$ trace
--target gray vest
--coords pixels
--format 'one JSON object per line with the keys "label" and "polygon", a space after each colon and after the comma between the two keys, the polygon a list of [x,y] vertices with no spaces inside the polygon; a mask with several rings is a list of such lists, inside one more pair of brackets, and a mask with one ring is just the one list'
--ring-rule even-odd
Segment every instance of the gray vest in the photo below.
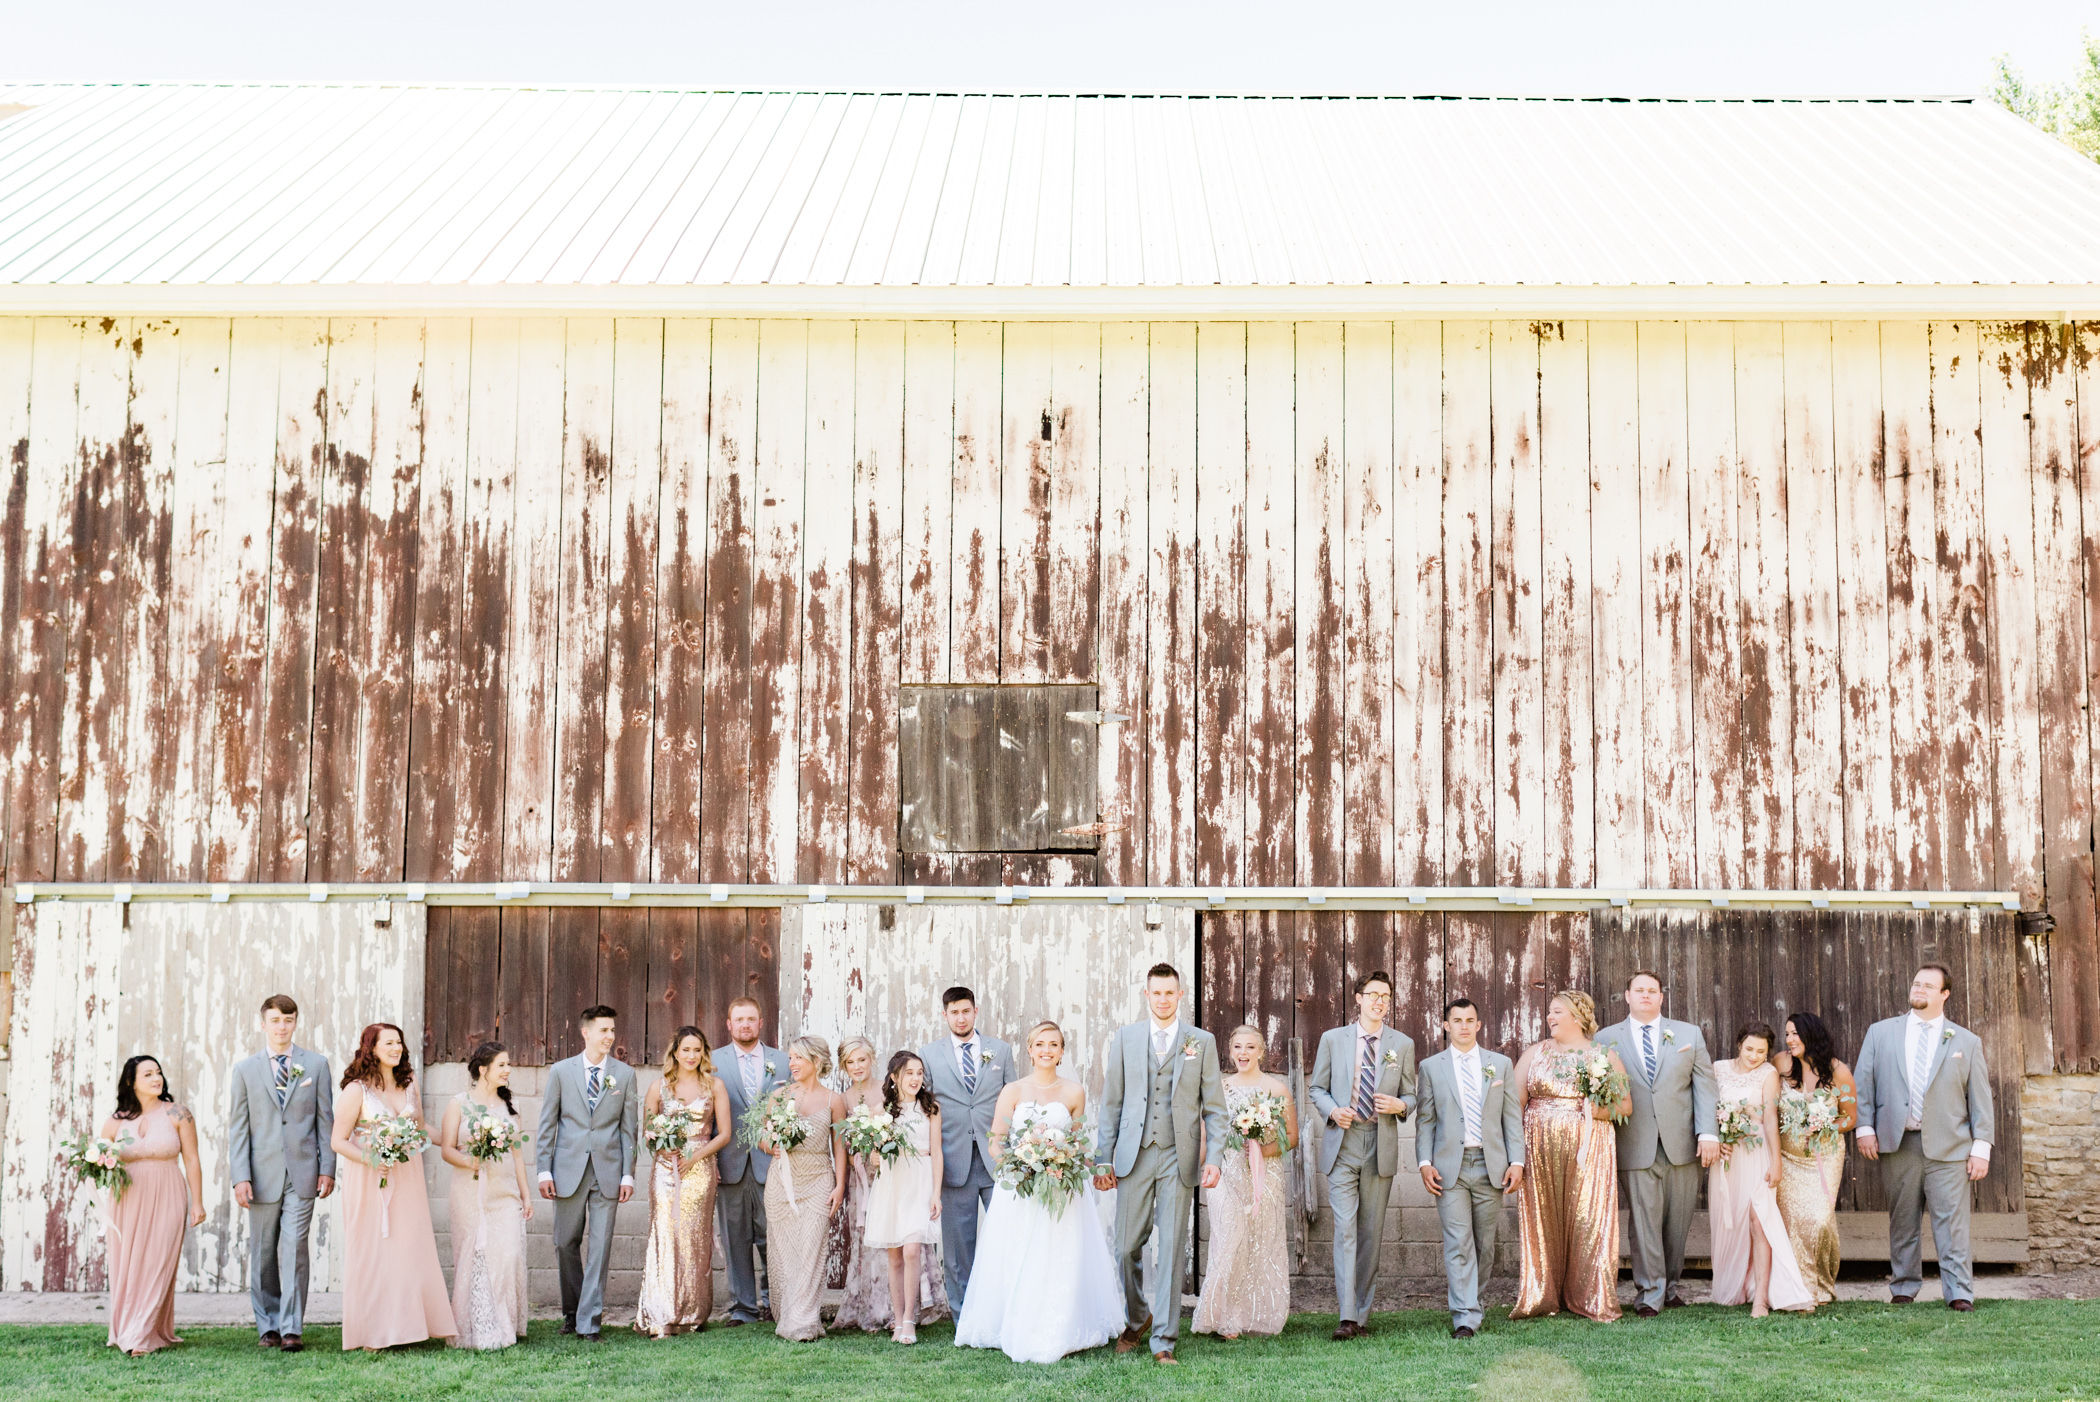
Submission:
{"label": "gray vest", "polygon": [[1162,1060],[1155,1057],[1152,1069],[1145,1134],[1141,1144],[1148,1147],[1174,1147],[1176,1139],[1172,1110],[1172,1100],[1178,1051],[1170,1045],[1168,1056]]}

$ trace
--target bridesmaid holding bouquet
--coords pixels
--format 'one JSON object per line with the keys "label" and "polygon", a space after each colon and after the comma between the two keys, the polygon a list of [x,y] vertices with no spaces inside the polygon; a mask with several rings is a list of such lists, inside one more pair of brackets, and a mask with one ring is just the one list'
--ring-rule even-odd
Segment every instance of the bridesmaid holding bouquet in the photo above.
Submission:
{"label": "bridesmaid holding bouquet", "polygon": [[[889,1326],[890,1314],[887,1263],[881,1252],[866,1248],[865,1231],[873,1168],[866,1158],[848,1149],[846,1195],[840,1212],[834,1220],[828,1247],[827,1275],[844,1282],[833,1326],[875,1332]],[[839,1067],[845,1083],[842,1091],[849,1122],[855,1115],[880,1115],[883,1107],[882,1085],[875,1073],[877,1055],[875,1045],[863,1035],[843,1039],[838,1048]]]}
{"label": "bridesmaid holding bouquet", "polygon": [[[1280,1334],[1290,1309],[1285,1213],[1290,1194],[1283,1155],[1297,1142],[1297,1113],[1286,1083],[1262,1070],[1267,1041],[1257,1027],[1243,1024],[1232,1032],[1227,1050],[1235,1072],[1222,1078],[1229,1131],[1246,1141],[1236,1149],[1228,1137],[1218,1185],[1205,1196],[1211,1232],[1208,1263],[1191,1328],[1229,1340],[1244,1334]],[[1241,1121],[1253,1118],[1248,1108],[1281,1102],[1282,1115],[1262,1139],[1254,1139]],[[1257,1153],[1261,1176],[1258,1186],[1254,1174]]]}
{"label": "bridesmaid holding bouquet", "polygon": [[658,1338],[704,1329],[712,1310],[713,1221],[718,1182],[717,1155],[733,1133],[727,1088],[712,1072],[711,1050],[703,1030],[690,1025],[677,1028],[664,1055],[661,1080],[650,1088],[643,1105],[644,1140],[651,1151],[648,1185],[650,1213],[642,1286],[634,1322],[636,1332]]}
{"label": "bridesmaid holding bouquet", "polygon": [[124,1136],[120,1159],[130,1178],[109,1213],[109,1344],[136,1358],[180,1342],[174,1328],[174,1284],[186,1229],[203,1223],[201,1173],[194,1116],[174,1101],[157,1058],[143,1054],[128,1059],[119,1075],[114,1116],[99,1130],[102,1138],[114,1141]]}
{"label": "bridesmaid holding bouquet", "polygon": [[927,1267],[938,1237],[941,1206],[942,1152],[939,1103],[926,1087],[926,1067],[915,1053],[901,1050],[893,1055],[883,1083],[883,1109],[903,1140],[903,1149],[893,1161],[870,1167],[875,1176],[868,1191],[863,1248],[869,1255],[886,1252],[892,1339],[899,1344],[915,1344],[924,1281],[934,1277]]}
{"label": "bridesmaid holding bouquet", "polygon": [[830,1222],[840,1209],[844,1192],[845,1147],[833,1127],[846,1116],[844,1098],[821,1083],[830,1066],[830,1047],[823,1038],[806,1035],[792,1041],[786,1057],[792,1081],[753,1106],[755,1146],[773,1156],[765,1187],[766,1226],[773,1312],[779,1337],[810,1342],[825,1335],[821,1309]]}
{"label": "bridesmaid holding bouquet", "polygon": [[529,1319],[525,1229],[533,1214],[523,1131],[509,1086],[512,1067],[503,1044],[488,1040],[474,1049],[466,1065],[472,1084],[447,1106],[438,1141],[441,1155],[452,1168],[449,1187],[450,1226],[455,1259],[452,1305],[459,1328],[453,1346],[481,1350],[505,1349],[526,1337]]}
{"label": "bridesmaid holding bouquet", "polygon": [[[1833,1301],[1841,1251],[1834,1209],[1844,1173],[1845,1135],[1857,1127],[1857,1095],[1852,1070],[1835,1056],[1834,1042],[1824,1022],[1813,1012],[1796,1012],[1784,1023],[1784,1051],[1772,1059],[1784,1082],[1781,1092],[1780,1177],[1775,1197],[1799,1271],[1820,1304]],[[1787,1128],[1788,1118],[1799,1119],[1797,1128]]]}
{"label": "bridesmaid holding bouquet", "polygon": [[1547,1016],[1550,1038],[1526,1050],[1515,1071],[1523,1113],[1526,1173],[1519,1196],[1522,1266],[1518,1298],[1510,1319],[1537,1318],[1565,1310],[1603,1323],[1618,1320],[1617,1151],[1611,1122],[1632,1112],[1624,1067],[1616,1053],[1592,1043],[1597,1026],[1593,999],[1577,990],[1563,990],[1550,1001]]}

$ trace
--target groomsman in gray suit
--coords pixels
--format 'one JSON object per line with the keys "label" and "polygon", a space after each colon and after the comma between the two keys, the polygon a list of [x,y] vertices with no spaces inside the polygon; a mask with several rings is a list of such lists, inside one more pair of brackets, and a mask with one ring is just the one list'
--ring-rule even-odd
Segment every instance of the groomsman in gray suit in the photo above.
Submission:
{"label": "groomsman in gray suit", "polygon": [[641,1096],[631,1068],[610,1054],[616,1033],[616,1011],[596,1004],[578,1014],[584,1052],[556,1064],[547,1072],[539,1130],[538,1175],[540,1196],[555,1201],[555,1237],[563,1316],[562,1332],[589,1342],[600,1342],[616,1204],[628,1202],[634,1191],[633,1171]]}
{"label": "groomsman in gray suit", "polygon": [[1400,1163],[1396,1127],[1416,1106],[1416,1066],[1413,1040],[1384,1024],[1393,1002],[1392,976],[1381,970],[1360,976],[1354,984],[1358,1021],[1322,1035],[1309,1093],[1326,1126],[1321,1135],[1320,1165],[1328,1180],[1333,1222],[1333,1254],[1339,1321],[1332,1337],[1339,1342],[1367,1335],[1391,1183]]}
{"label": "groomsman in gray suit", "polygon": [[1687,1234],[1698,1196],[1700,1173],[1720,1156],[1712,1060],[1698,1026],[1661,1017],[1662,987],[1658,974],[1644,970],[1632,974],[1626,989],[1629,1019],[1599,1031],[1594,1043],[1617,1050],[1628,1072],[1632,1112],[1616,1129],[1618,1178],[1629,1205],[1629,1251],[1636,1290],[1635,1311],[1643,1319],[1684,1303],[1676,1288],[1682,1271]]}
{"label": "groomsman in gray suit", "polygon": [[309,1281],[309,1235],[315,1202],[333,1193],[336,1156],[331,1147],[334,1081],[327,1058],[294,1043],[300,1013],[292,997],[277,993],[264,1001],[261,1013],[266,1049],[234,1064],[228,1154],[236,1204],[249,1213],[251,1299],[261,1346],[297,1352],[302,1351],[303,1313]]}
{"label": "groomsman in gray suit", "polygon": [[[1127,1328],[1116,1344],[1118,1353],[1129,1352],[1147,1339],[1156,1362],[1173,1365],[1181,1311],[1184,1256],[1197,1182],[1206,1190],[1216,1187],[1226,1123],[1218,1056],[1214,1037],[1180,1017],[1183,989],[1177,969],[1163,962],[1149,969],[1144,987],[1149,1019],[1120,1028],[1108,1047],[1095,1184],[1100,1191],[1117,1190],[1115,1253],[1125,1292]],[[1148,1238],[1154,1243],[1156,1268],[1152,1301],[1145,1301],[1139,1260]]]}
{"label": "groomsman in gray suit", "polygon": [[1860,1119],[1857,1137],[1862,1157],[1878,1162],[1888,1202],[1893,1303],[1911,1304],[1922,1283],[1921,1210],[1930,1209],[1943,1296],[1950,1308],[1964,1313],[1974,1309],[1969,1227],[1972,1183],[1988,1175],[1995,1113],[1980,1038],[1945,1016],[1951,981],[1944,966],[1929,963],[1918,969],[1910,985],[1909,1014],[1876,1022],[1868,1030],[1854,1069]]}
{"label": "groomsman in gray suit", "polygon": [[922,1047],[919,1052],[932,1093],[941,1106],[943,1172],[941,1218],[943,1258],[949,1304],[959,1317],[974,1263],[981,1207],[988,1206],[994,1186],[989,1137],[1000,1092],[1016,1078],[1010,1045],[976,1030],[977,1008],[973,991],[956,985],[942,994],[943,1012],[951,1035]]}
{"label": "groomsman in gray suit", "polygon": [[768,1305],[764,1272],[766,1245],[764,1191],[770,1156],[746,1148],[739,1135],[745,1111],[787,1080],[780,1050],[761,1042],[762,1010],[755,999],[739,996],[727,1006],[729,1044],[713,1052],[713,1070],[723,1081],[737,1127],[718,1155],[717,1219],[727,1256],[726,1271],[732,1299],[726,1325],[738,1326],[763,1319]]}
{"label": "groomsman in gray suit", "polygon": [[1473,1338],[1481,1325],[1480,1282],[1493,1269],[1496,1234],[1504,1196],[1518,1192],[1524,1175],[1522,1120],[1511,1060],[1476,1044],[1482,1021],[1476,1004],[1462,997],[1445,1005],[1443,1021],[1448,1047],[1423,1061],[1417,1086],[1416,1143],[1421,1176],[1436,1205],[1442,1229],[1453,1338]]}

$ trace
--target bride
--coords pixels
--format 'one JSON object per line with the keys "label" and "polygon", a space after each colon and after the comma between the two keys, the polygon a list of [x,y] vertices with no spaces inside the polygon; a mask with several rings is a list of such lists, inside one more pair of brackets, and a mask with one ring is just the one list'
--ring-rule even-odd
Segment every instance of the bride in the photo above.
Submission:
{"label": "bride", "polygon": [[[1124,1326],[1122,1292],[1089,1188],[1066,1202],[1060,1215],[1001,1186],[994,1193],[977,1249],[976,1261],[956,1330],[957,1346],[1001,1349],[1014,1361],[1045,1363],[1110,1342]],[[1063,1033],[1054,1022],[1041,1022],[1029,1031],[1026,1047],[1032,1074],[1005,1087],[996,1107],[990,1142],[995,1159],[1003,1159],[1009,1133],[1043,1121],[1061,1127],[1083,1117],[1087,1101],[1084,1086],[1057,1074],[1065,1049]]]}

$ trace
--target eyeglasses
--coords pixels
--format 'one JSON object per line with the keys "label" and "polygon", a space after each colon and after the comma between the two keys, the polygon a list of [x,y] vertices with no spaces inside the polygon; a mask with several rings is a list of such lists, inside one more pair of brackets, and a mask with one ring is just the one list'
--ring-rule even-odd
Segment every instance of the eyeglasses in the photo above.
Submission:
{"label": "eyeglasses", "polygon": [[1360,998],[1379,1003],[1391,1003],[1392,997],[1391,993],[1376,992],[1367,990],[1359,994]]}

